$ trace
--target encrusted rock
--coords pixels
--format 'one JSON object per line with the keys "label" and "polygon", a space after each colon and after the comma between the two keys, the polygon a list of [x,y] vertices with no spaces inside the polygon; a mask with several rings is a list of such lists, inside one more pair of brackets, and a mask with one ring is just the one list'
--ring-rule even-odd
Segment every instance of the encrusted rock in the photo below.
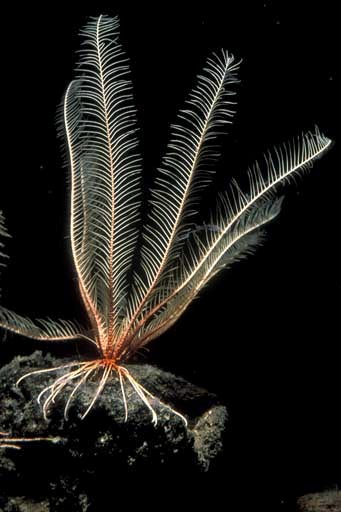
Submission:
{"label": "encrusted rock", "polygon": [[341,491],[335,490],[329,490],[323,492],[307,494],[299,498],[298,503],[298,512],[341,512]]}
{"label": "encrusted rock", "polygon": [[[47,438],[39,441],[19,442],[20,450],[0,448],[0,499],[9,506],[10,499],[25,497],[38,505],[30,510],[41,510],[46,504],[46,498],[52,510],[71,510],[75,512],[91,509],[89,504],[95,503],[98,496],[103,500],[106,493],[112,493],[113,474],[123,476],[171,473],[175,475],[207,471],[216,463],[222,450],[224,431],[227,419],[227,412],[214,395],[189,383],[183,379],[146,364],[131,364],[126,366],[137,381],[158,398],[152,404],[158,415],[158,422],[155,427],[151,421],[151,412],[127,383],[128,418],[126,422],[121,390],[118,378],[111,378],[86,419],[81,419],[97,388],[98,379],[92,378],[80,388],[70,407],[68,421],[64,417],[65,401],[73,388],[69,384],[62,396],[57,397],[45,421],[36,399],[42,389],[52,383],[64,370],[34,375],[22,381],[18,389],[14,384],[24,374],[37,369],[56,367],[71,361],[57,359],[38,351],[28,357],[18,357],[0,370],[1,408],[0,413],[0,431],[8,432],[14,438]],[[168,407],[164,403],[187,417],[188,425]]]}

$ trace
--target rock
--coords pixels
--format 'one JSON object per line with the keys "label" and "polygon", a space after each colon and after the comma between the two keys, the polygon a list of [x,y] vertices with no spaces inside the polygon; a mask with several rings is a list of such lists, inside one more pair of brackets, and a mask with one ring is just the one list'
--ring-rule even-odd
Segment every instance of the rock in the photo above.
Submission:
{"label": "rock", "polygon": [[[46,509],[46,499],[53,511],[70,510],[74,512],[92,510],[91,506],[99,499],[105,502],[105,496],[112,492],[113,475],[117,486],[117,474],[120,481],[143,475],[144,481],[149,481],[149,476],[173,474],[173,479],[190,472],[199,474],[212,469],[219,459],[223,446],[223,435],[227,420],[227,411],[218,401],[216,396],[187,382],[183,379],[146,364],[135,364],[125,365],[136,380],[158,398],[153,404],[158,416],[158,422],[156,426],[151,423],[151,413],[129,384],[126,388],[129,414],[126,423],[121,389],[117,378],[110,379],[88,416],[82,420],[82,415],[91,401],[98,384],[98,379],[92,378],[82,387],[70,406],[68,421],[64,417],[65,401],[73,388],[69,385],[62,396],[57,397],[45,421],[36,399],[41,390],[63,374],[66,369],[27,377],[17,388],[14,383],[24,374],[37,369],[56,367],[71,362],[65,359],[61,360],[37,351],[28,357],[18,357],[0,370],[1,407],[0,414],[0,431],[10,432],[13,438],[48,438],[44,440],[20,443],[21,449],[0,448],[0,511],[23,510],[38,511]],[[168,407],[164,403],[186,416],[188,425]],[[11,508],[10,499],[21,501]],[[22,503],[23,495],[28,503],[28,508]],[[7,505],[1,505],[1,499]]]}
{"label": "rock", "polygon": [[341,512],[341,491],[335,490],[330,490],[328,491],[308,494],[303,496],[298,499],[298,512]]}
{"label": "rock", "polygon": [[[9,498],[4,506],[4,508],[0,508],[1,512],[49,512],[50,510],[49,504],[47,500],[43,501],[34,501],[27,499],[23,497],[18,497],[14,498]],[[1,507],[1,500],[0,505]]]}

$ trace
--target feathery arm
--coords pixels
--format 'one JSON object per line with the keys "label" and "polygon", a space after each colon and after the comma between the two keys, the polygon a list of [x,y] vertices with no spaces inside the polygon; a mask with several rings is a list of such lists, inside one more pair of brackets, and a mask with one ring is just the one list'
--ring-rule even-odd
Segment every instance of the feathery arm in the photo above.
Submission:
{"label": "feathery arm", "polygon": [[[33,321],[14,312],[0,305],[0,327],[12,332],[29,338],[41,340],[63,340],[79,338],[89,339],[86,335],[86,331],[78,325],[70,321],[62,320],[55,321],[48,319],[38,319]],[[10,237],[4,223],[4,216],[0,210],[0,235]],[[1,250],[5,245],[1,242],[0,242]],[[0,257],[8,257],[1,252]]]}
{"label": "feathery arm", "polygon": [[[247,194],[243,193],[234,182],[229,192],[223,195],[216,213],[212,215],[209,224],[219,226],[217,230],[204,229],[202,238],[196,237],[187,244],[181,266],[170,283],[162,286],[167,291],[163,293],[162,300],[154,303],[151,309],[136,326],[135,343],[140,344],[151,340],[159,334],[161,324],[163,333],[178,318],[197,294],[215,274],[231,262],[229,255],[236,243],[240,244],[244,236],[273,218],[278,214],[281,202],[271,195],[276,188],[278,184],[288,179],[297,172],[309,168],[314,160],[320,156],[330,145],[331,141],[317,131],[310,133],[276,148],[265,156],[266,173],[262,173],[257,162],[249,172],[249,190]],[[140,329],[150,334],[141,334]],[[151,334],[155,330],[155,335]]]}
{"label": "feathery arm", "polygon": [[82,297],[93,321],[97,322],[99,339],[113,341],[119,330],[124,316],[129,273],[137,239],[136,224],[138,220],[139,206],[140,158],[136,151],[137,142],[135,112],[128,73],[128,62],[118,41],[119,19],[101,16],[88,23],[82,32],[84,39],[77,79],[68,91],[65,100],[64,118],[67,132],[72,174],[71,207],[71,241],[76,270],[79,278]]}
{"label": "feathery arm", "polygon": [[150,221],[144,234],[144,244],[142,248],[142,269],[144,278],[137,274],[134,289],[129,305],[129,320],[120,344],[123,345],[124,340],[155,293],[158,283],[167,273],[181,252],[182,241],[188,232],[187,219],[192,213],[200,189],[208,182],[207,171],[210,161],[217,156],[213,142],[223,126],[231,122],[234,103],[230,97],[234,95],[229,86],[236,82],[236,71],[238,66],[227,52],[222,50],[220,53],[214,54],[207,60],[206,66],[187,102],[186,108],[180,111],[179,118],[180,125],[174,125],[172,129],[173,133],[160,169],[155,188],[152,193]]}
{"label": "feathery arm", "polygon": [[29,338],[38,340],[59,341],[81,338],[89,339],[86,335],[85,330],[73,322],[64,320],[39,319],[33,320],[29,319],[1,306],[0,309],[0,327],[12,332]]}

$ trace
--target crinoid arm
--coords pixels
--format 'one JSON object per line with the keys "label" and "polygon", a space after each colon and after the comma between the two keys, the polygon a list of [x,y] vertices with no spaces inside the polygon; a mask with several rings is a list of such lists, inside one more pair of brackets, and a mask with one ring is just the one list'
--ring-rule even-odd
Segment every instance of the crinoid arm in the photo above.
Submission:
{"label": "crinoid arm", "polygon": [[67,89],[64,100],[63,117],[71,169],[71,247],[81,295],[92,324],[95,329],[104,354],[108,353],[121,328],[125,315],[129,278],[138,234],[137,227],[140,209],[140,197],[141,159],[137,151],[136,120],[128,62],[119,40],[119,19],[101,16],[90,20],[81,32],[83,40],[76,78]]}
{"label": "crinoid arm", "polygon": [[[83,338],[93,343],[99,348],[95,340],[89,337],[86,330],[74,322],[63,320],[40,319],[32,320],[26,317],[20,315],[0,305],[0,327],[12,332],[29,338],[38,340],[59,341]],[[20,449],[22,442],[28,442],[32,439],[21,439],[8,436],[3,432],[0,432],[0,448],[7,448]],[[5,236],[9,236],[4,224],[4,217],[0,211],[0,235]],[[44,373],[46,370],[39,370],[36,372],[31,372],[23,376],[19,381],[35,373]],[[52,368],[47,371],[53,371],[58,370],[58,368]],[[33,441],[41,440],[44,438],[34,438]],[[4,253],[0,253],[1,257],[5,257]],[[2,250],[3,244],[0,245]]]}
{"label": "crinoid arm", "polygon": [[[175,322],[210,279],[222,269],[230,265],[237,256],[246,252],[250,241],[252,246],[256,242],[254,236],[249,236],[272,219],[279,213],[281,202],[274,194],[279,184],[290,179],[297,173],[311,167],[312,162],[324,153],[332,142],[317,131],[313,133],[309,133],[275,148],[264,156],[264,170],[258,162],[249,171],[249,189],[244,193],[236,183],[232,183],[230,190],[221,196],[216,211],[211,216],[200,235],[190,236],[185,240],[179,266],[161,281],[152,300],[145,305],[143,316],[135,326],[135,333],[125,348],[127,354],[134,351],[161,334]],[[217,228],[213,230],[208,227],[213,225]]]}
{"label": "crinoid arm", "polygon": [[[5,219],[2,211],[0,211],[0,236],[3,237],[10,237],[5,224]],[[2,251],[4,247],[4,244],[1,240],[0,242],[0,257],[3,258],[8,258],[8,256],[2,252]],[[2,261],[0,261],[0,267],[6,266],[4,265],[6,264]]]}
{"label": "crinoid arm", "polygon": [[[0,306],[0,327],[12,332],[32,339],[43,340],[65,340],[79,338],[84,338],[89,339],[84,329],[73,321],[63,320],[40,319],[32,320],[2,306]],[[0,211],[0,235],[10,237],[5,227],[3,214]],[[2,258],[7,257],[2,251],[0,255]],[[0,246],[1,250],[5,245],[1,242]]]}
{"label": "crinoid arm", "polygon": [[128,311],[123,331],[114,348],[114,353],[118,355],[124,348],[126,341],[139,323],[145,312],[153,301],[163,278],[169,275],[170,270],[177,262],[182,250],[183,242],[190,229],[190,220],[195,210],[201,189],[210,182],[211,164],[217,157],[217,136],[226,130],[226,125],[230,124],[235,110],[234,86],[237,81],[236,73],[239,65],[227,51],[222,50],[208,57],[202,73],[198,76],[196,85],[189,96],[184,108],[180,111],[177,124],[172,125],[171,139],[161,164],[152,194],[149,221],[144,230],[140,272],[135,272],[132,292],[128,299]]}
{"label": "crinoid arm", "polygon": [[94,343],[95,343],[92,339],[87,336],[87,331],[76,323],[68,320],[37,319],[33,320],[29,319],[1,306],[0,307],[0,327],[19,335],[38,340],[53,340],[60,341],[81,338],[86,339]]}

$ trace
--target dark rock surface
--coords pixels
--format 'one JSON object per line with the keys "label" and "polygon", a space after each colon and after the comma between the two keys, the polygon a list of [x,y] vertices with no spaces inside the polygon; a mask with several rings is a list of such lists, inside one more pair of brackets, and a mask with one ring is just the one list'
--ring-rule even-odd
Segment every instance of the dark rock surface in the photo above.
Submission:
{"label": "dark rock surface", "polygon": [[32,370],[59,366],[68,362],[37,352],[28,357],[18,357],[0,370],[1,407],[0,412],[0,431],[9,432],[12,437],[43,437],[54,438],[54,442],[47,440],[21,444],[21,450],[0,447],[0,511],[10,512],[19,511],[70,510],[74,511],[103,510],[98,504],[99,500],[105,504],[106,499],[123,480],[137,478],[150,482],[148,475],[168,478],[179,479],[187,474],[199,474],[212,469],[219,459],[223,444],[223,435],[227,420],[227,411],[218,401],[216,396],[181,379],[150,365],[125,365],[136,380],[162,401],[185,415],[188,420],[188,426],[168,408],[156,400],[153,404],[158,416],[158,422],[155,427],[151,421],[151,414],[130,386],[126,386],[129,411],[128,419],[125,423],[122,395],[117,378],[110,379],[93,409],[85,419],[80,420],[96,389],[96,380],[92,379],[83,386],[70,407],[68,422],[63,417],[65,401],[72,388],[67,388],[63,395],[57,398],[45,421],[36,399],[40,391],[66,370],[32,376],[26,379],[16,389],[15,382],[24,374]]}
{"label": "dark rock surface", "polygon": [[341,512],[341,491],[335,490],[331,490],[318,493],[313,493],[305,495],[299,498],[298,503],[298,512]]}

